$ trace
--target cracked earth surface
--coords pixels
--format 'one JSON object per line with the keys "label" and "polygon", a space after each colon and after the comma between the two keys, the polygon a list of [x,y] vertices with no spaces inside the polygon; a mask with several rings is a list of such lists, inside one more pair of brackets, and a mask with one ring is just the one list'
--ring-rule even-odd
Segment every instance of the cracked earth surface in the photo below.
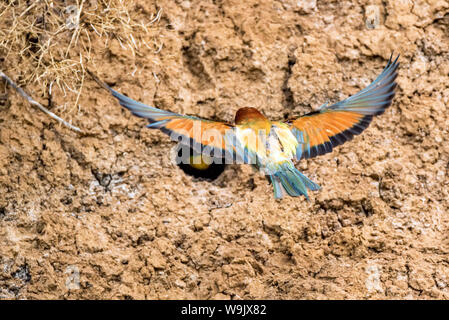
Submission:
{"label": "cracked earth surface", "polygon": [[[301,162],[296,166],[322,187],[311,195],[310,203],[299,197],[276,201],[265,178],[247,166],[231,165],[213,182],[192,178],[169,161],[173,143],[162,133],[146,129],[144,120],[133,117],[91,79],[86,79],[87,89],[80,99],[81,110],[72,121],[88,134],[78,135],[58,125],[0,84],[4,98],[0,99],[0,298],[214,299],[338,299],[449,298],[449,288],[448,115],[449,89],[449,3],[445,1],[295,1],[291,0],[205,1],[136,1],[136,11],[143,14],[163,8],[163,49],[157,54],[148,50],[134,57],[113,40],[107,48],[94,46],[95,63],[91,68],[116,89],[140,101],[171,111],[230,121],[238,108],[253,106],[274,120],[306,113],[328,101],[335,102],[365,87],[380,73],[392,51],[401,54],[397,94],[392,106],[372,123],[364,133],[325,156]],[[13,61],[1,61],[4,72]],[[63,103],[63,96],[54,96],[55,104]]]}

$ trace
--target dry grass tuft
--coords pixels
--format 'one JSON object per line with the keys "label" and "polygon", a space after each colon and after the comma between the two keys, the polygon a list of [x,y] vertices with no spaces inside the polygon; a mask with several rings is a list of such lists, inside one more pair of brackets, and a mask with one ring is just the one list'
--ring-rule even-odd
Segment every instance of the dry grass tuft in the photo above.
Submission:
{"label": "dry grass tuft", "polygon": [[139,55],[139,51],[144,45],[156,53],[161,50],[162,43],[158,37],[157,23],[161,16],[161,10],[155,12],[151,15],[144,15],[137,13],[135,1],[119,0],[53,0],[38,0],[34,1],[16,0],[8,0],[0,2],[0,70],[2,59],[7,67],[3,70],[16,79],[19,85],[38,84],[38,92],[34,91],[35,94],[48,97],[56,87],[64,94],[65,105],[57,107],[58,111],[67,115],[79,109],[78,101],[83,91],[83,86],[86,73],[86,66],[92,62],[92,48],[97,48],[100,44],[107,47],[111,39],[117,39],[124,50],[129,50],[133,56]]}

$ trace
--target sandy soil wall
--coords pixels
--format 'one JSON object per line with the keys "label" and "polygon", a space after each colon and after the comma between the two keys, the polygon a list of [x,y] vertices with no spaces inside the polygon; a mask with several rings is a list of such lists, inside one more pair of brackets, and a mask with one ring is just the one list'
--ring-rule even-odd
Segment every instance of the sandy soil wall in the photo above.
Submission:
{"label": "sandy soil wall", "polygon": [[[401,54],[397,95],[392,106],[361,135],[325,156],[299,163],[297,167],[323,187],[312,194],[310,203],[299,197],[275,201],[266,179],[248,166],[230,165],[213,183],[190,177],[169,161],[173,144],[164,134],[144,128],[145,120],[134,118],[92,80],[86,77],[79,110],[71,120],[86,133],[81,136],[58,124],[22,100],[17,94],[0,83],[0,298],[188,299],[275,299],[406,298],[433,299],[449,297],[449,179],[448,106],[449,98],[449,2],[444,0],[410,1],[334,1],[252,0],[156,1],[138,0],[134,10],[143,16],[163,9],[160,25],[163,45],[159,53],[144,47],[135,57],[112,38],[107,47],[93,44],[91,69],[122,93],[167,110],[231,121],[237,108],[248,106],[257,107],[273,120],[306,113],[327,101],[335,102],[367,86],[381,71],[392,51]],[[0,68],[6,72],[14,67],[15,59],[0,59]],[[65,96],[54,94],[54,105],[62,105]],[[36,96],[45,105],[45,96]],[[37,92],[31,83],[27,90]]]}

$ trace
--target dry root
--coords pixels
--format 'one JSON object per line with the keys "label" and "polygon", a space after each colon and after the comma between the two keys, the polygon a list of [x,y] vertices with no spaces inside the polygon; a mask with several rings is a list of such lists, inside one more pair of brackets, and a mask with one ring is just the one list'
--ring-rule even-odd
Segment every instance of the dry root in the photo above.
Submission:
{"label": "dry root", "polygon": [[137,15],[134,1],[122,0],[68,0],[63,1],[41,0],[32,1],[16,0],[0,1],[0,67],[6,72],[16,78],[19,85],[38,84],[38,92],[33,92],[39,96],[51,95],[52,90],[59,89],[64,97],[65,104],[55,109],[70,118],[70,113],[78,112],[80,95],[82,94],[86,72],[86,66],[91,63],[91,52],[94,46],[101,44],[106,48],[111,39],[117,39],[124,50],[129,50],[133,56],[139,55],[139,50],[143,45],[150,48],[155,52],[160,51],[162,45],[158,37],[157,22],[161,19],[162,9],[157,10],[151,15]]}

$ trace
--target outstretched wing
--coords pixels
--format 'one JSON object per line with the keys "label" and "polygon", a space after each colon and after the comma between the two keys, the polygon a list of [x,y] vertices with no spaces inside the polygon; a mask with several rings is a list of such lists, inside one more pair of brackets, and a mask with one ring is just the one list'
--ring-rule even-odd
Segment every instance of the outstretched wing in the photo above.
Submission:
{"label": "outstretched wing", "polygon": [[159,129],[170,136],[171,139],[193,148],[198,152],[202,152],[208,146],[211,155],[224,157],[228,146],[227,140],[234,136],[234,126],[226,123],[203,119],[198,117],[183,115],[155,108],[134,100],[116,91],[100,80],[91,72],[89,71],[92,77],[103,87],[110,91],[113,96],[118,99],[119,103],[133,114],[146,119],[151,123],[147,125],[148,128]]}
{"label": "outstretched wing", "polygon": [[395,94],[397,71],[399,65],[398,61],[399,55],[393,62],[391,57],[383,71],[369,86],[346,99],[330,106],[324,105],[317,111],[312,112],[294,120],[287,121],[293,134],[299,142],[296,152],[296,159],[310,158],[330,152],[333,148],[350,140],[368,127],[374,116],[384,113],[385,109],[390,105]]}

